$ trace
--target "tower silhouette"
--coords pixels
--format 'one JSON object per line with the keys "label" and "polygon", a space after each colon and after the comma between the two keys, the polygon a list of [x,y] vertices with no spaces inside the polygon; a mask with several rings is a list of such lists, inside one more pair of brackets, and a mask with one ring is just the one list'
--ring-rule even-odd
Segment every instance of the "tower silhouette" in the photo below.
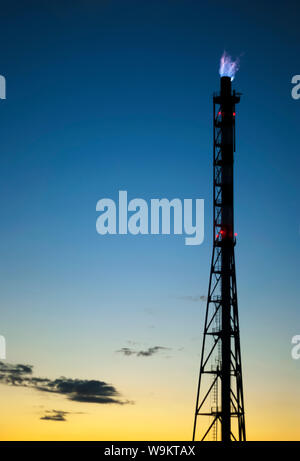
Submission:
{"label": "tower silhouette", "polygon": [[199,440],[246,441],[240,341],[234,248],[236,243],[236,236],[234,229],[233,169],[235,146],[235,106],[240,100],[240,94],[232,90],[231,77],[220,77],[220,93],[213,96],[214,115],[214,147],[213,180],[214,184],[213,205],[213,249],[202,348],[193,433],[193,440]]}

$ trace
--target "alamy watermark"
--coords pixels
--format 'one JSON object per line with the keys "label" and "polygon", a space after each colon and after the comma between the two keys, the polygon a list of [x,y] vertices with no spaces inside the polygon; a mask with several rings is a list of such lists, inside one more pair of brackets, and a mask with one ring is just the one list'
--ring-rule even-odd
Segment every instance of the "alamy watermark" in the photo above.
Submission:
{"label": "alamy watermark", "polygon": [[6,80],[4,76],[0,75],[0,99],[6,99]]}
{"label": "alamy watermark", "polygon": [[117,205],[114,200],[107,198],[100,199],[97,203],[95,210],[101,212],[96,222],[96,230],[100,235],[113,234],[123,235],[128,233],[134,235],[154,235],[163,234],[186,235],[185,240],[185,245],[201,245],[204,239],[204,199],[185,199],[183,200],[176,198],[169,200],[165,198],[159,199],[150,199],[150,206],[144,199],[138,198],[134,198],[128,202],[127,195],[127,191],[119,191],[119,199]]}
{"label": "alamy watermark", "polygon": [[300,335],[295,335],[294,337],[293,335],[291,342],[293,345],[291,352],[292,357],[295,361],[296,360],[300,359]]}
{"label": "alamy watermark", "polygon": [[293,99],[297,100],[300,99],[300,75],[294,75],[292,78],[291,83],[294,85],[291,91],[291,95]]}
{"label": "alamy watermark", "polygon": [[5,360],[6,358],[6,341],[4,336],[0,335],[0,360]]}

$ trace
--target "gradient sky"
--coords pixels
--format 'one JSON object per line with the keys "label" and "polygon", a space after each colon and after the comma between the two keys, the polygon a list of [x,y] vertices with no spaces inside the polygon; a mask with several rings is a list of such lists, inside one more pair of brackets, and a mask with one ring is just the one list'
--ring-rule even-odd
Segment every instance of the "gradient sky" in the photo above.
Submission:
{"label": "gradient sky", "polygon": [[[300,74],[299,51],[299,1],[255,1],[251,2],[178,0],[19,1],[2,1],[0,24],[0,73],[7,79],[7,99],[0,101],[1,153],[0,158],[1,194],[0,332],[7,341],[7,362],[33,365],[34,375],[51,379],[60,377],[101,380],[114,385],[128,405],[81,403],[31,389],[0,385],[0,440],[191,440],[205,302],[190,300],[207,294],[212,242],[212,93],[218,89],[218,62],[225,48],[232,56],[241,56],[241,66],[233,85],[244,94],[237,109],[237,151],[235,165],[235,213],[237,237],[236,255],[247,434],[249,440],[300,440],[300,362],[291,358],[291,336],[300,334],[299,293],[299,125],[300,101],[291,99],[291,76]],[[106,197],[117,199],[118,190],[127,190],[130,198],[205,198],[205,241],[200,247],[185,246],[183,236],[99,236],[95,229],[97,200]],[[156,346],[166,347],[149,357],[125,356],[117,351],[124,347],[141,351]],[[52,409],[70,412],[62,422],[39,419]]]}

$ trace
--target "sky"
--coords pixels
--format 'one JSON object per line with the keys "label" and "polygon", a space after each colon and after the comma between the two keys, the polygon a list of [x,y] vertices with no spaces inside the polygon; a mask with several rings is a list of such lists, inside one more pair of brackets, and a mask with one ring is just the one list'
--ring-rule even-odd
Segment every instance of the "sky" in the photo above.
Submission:
{"label": "sky", "polygon": [[[236,114],[237,148],[235,159],[235,201],[236,259],[247,434],[247,440],[300,440],[300,362],[291,358],[291,338],[300,333],[298,276],[299,260],[299,125],[300,101],[291,98],[291,78],[300,72],[298,36],[299,1],[201,2],[194,0],[131,0],[21,1],[1,1],[0,36],[0,74],[5,76],[7,88],[6,100],[0,100],[1,153],[0,158],[1,255],[0,270],[0,334],[6,338],[7,356],[0,366],[0,440],[191,440],[212,243],[212,95],[219,87],[218,63],[224,50],[240,58],[240,68],[233,85],[242,95]],[[183,236],[99,235],[96,231],[96,203],[103,197],[117,200],[119,190],[127,190],[130,198],[200,198],[205,200],[205,239],[201,246],[185,246]]]}

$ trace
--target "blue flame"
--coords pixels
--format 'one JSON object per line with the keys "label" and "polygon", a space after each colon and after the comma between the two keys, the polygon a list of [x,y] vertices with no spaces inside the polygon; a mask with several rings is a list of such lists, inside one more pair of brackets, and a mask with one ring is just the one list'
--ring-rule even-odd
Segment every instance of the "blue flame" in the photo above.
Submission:
{"label": "blue flame", "polygon": [[234,62],[231,57],[231,56],[226,53],[226,51],[225,50],[221,58],[220,63],[219,73],[222,78],[224,76],[231,77],[231,82],[234,78],[236,73],[239,69],[239,64],[240,62],[238,57]]}

